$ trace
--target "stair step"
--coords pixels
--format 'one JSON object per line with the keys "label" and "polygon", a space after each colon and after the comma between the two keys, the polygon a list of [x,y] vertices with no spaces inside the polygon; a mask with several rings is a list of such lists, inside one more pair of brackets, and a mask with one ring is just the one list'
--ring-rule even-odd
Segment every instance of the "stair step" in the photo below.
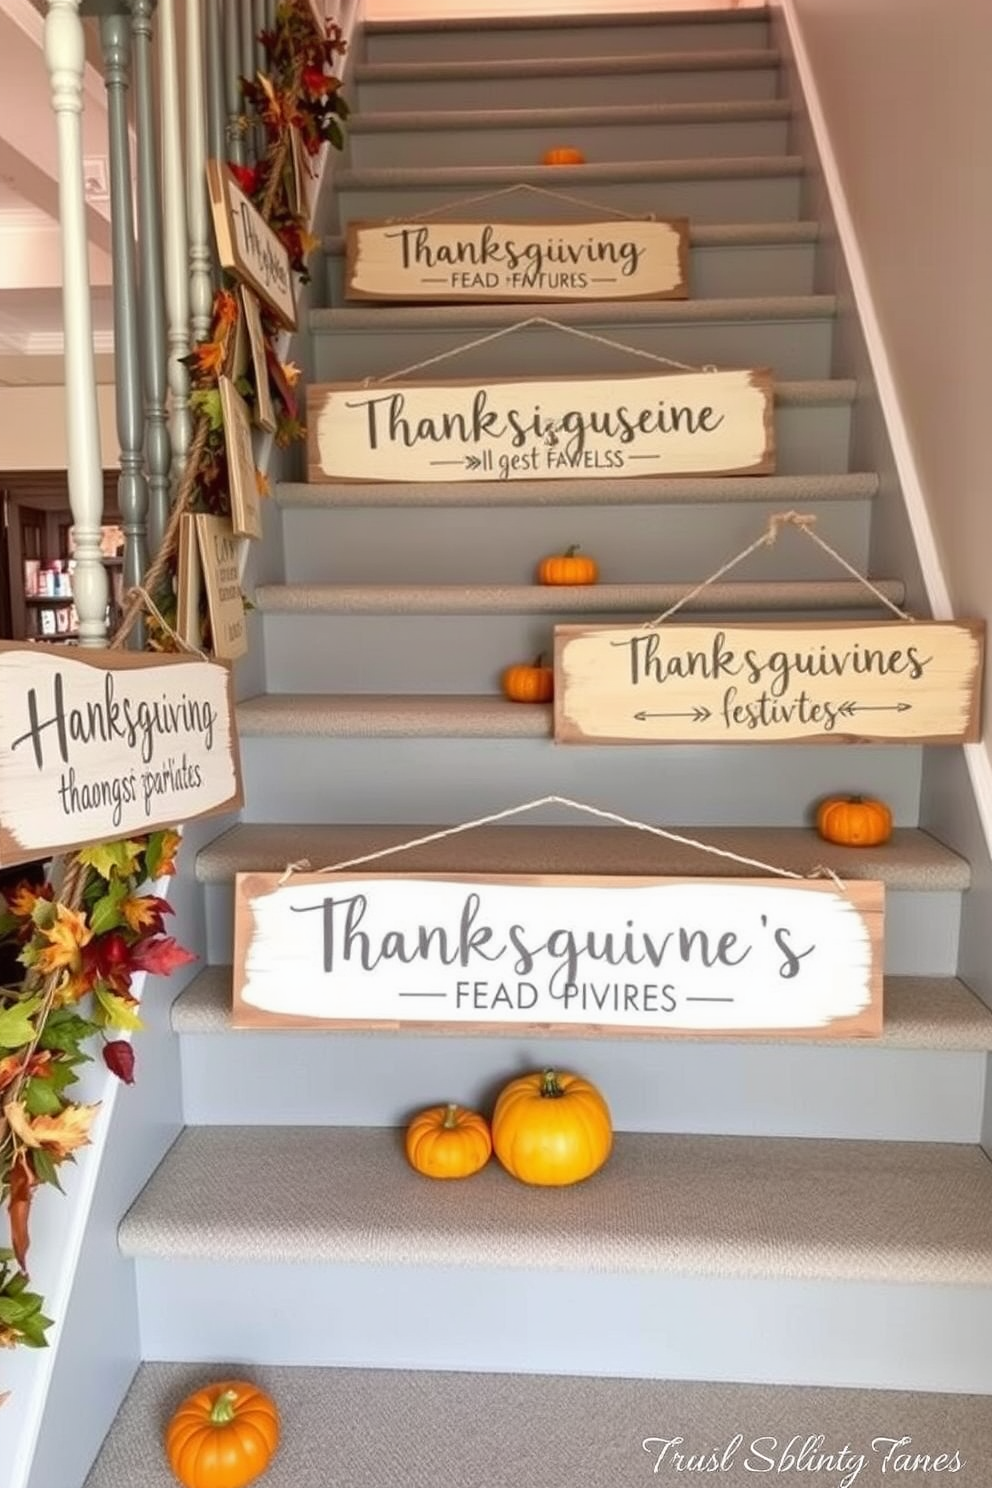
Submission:
{"label": "stair step", "polygon": [[356,114],[348,125],[349,161],[353,168],[410,167],[427,158],[436,166],[537,165],[546,151],[564,143],[581,150],[589,161],[658,161],[668,157],[763,155],[787,151],[792,110],[787,99],[747,99],[718,102],[632,105],[608,107],[440,110],[367,112]]}
{"label": "stair step", "polygon": [[[270,614],[377,615],[481,615],[590,614],[616,616],[640,612],[659,614],[689,594],[692,584],[620,583],[567,588],[536,585],[262,584],[255,589],[254,604],[259,611]],[[873,607],[863,585],[854,579],[763,583],[715,583],[684,605],[683,613],[780,612],[859,610]],[[898,605],[905,597],[901,580],[873,579],[876,589]]]}
{"label": "stair step", "polygon": [[725,98],[765,98],[777,96],[781,55],[775,49],[747,47],[725,50],[710,47],[698,51],[680,50],[569,57],[472,58],[452,61],[436,60],[360,63],[352,70],[350,81],[357,113],[386,109],[471,108],[478,104],[480,84],[498,89],[501,100],[511,107],[573,106],[578,87],[587,102],[595,104],[692,101]]}
{"label": "stair step", "polygon": [[767,14],[761,7],[730,13],[726,9],[657,14],[613,12],[608,14],[569,14],[567,25],[562,25],[560,17],[545,15],[490,15],[485,17],[436,15],[409,19],[367,20],[365,28],[366,59],[370,62],[454,60],[478,58],[480,24],[485,26],[487,55],[511,58],[586,56],[593,52],[612,55],[641,51],[701,50],[768,46]]}
{"label": "stair step", "polygon": [[[563,170],[537,164],[347,170],[335,171],[336,203],[339,224],[353,219],[395,217],[442,208],[457,210],[459,200],[521,183],[566,190],[602,207],[637,215],[680,216],[703,222],[758,222],[799,219],[805,165],[800,155],[768,155],[678,159],[584,164]],[[514,199],[515,217],[521,220],[547,221],[550,203],[538,196],[525,200],[522,193]]]}
{"label": "stair step", "polygon": [[[693,847],[617,826],[516,826],[478,827],[472,833],[415,848],[378,860],[374,871],[575,874],[590,873],[673,876],[761,875],[762,871]],[[970,864],[930,835],[917,829],[897,828],[888,844],[871,848],[842,846],[824,842],[812,830],[759,827],[706,827],[705,842],[718,849],[804,875],[824,865],[846,879],[879,879],[891,889],[961,893],[970,886]],[[231,884],[236,871],[281,871],[287,864],[305,859],[317,867],[407,842],[411,826],[398,824],[328,825],[238,824],[206,845],[196,857],[196,878],[204,884]],[[425,823],[412,834],[418,836],[438,829]],[[683,827],[680,835],[693,836],[692,827]]]}
{"label": "stair step", "polygon": [[880,478],[873,471],[818,475],[694,478],[671,477],[617,480],[436,483],[350,483],[335,485],[312,482],[281,482],[275,489],[276,503],[285,510],[416,507],[514,507],[653,506],[675,504],[771,503],[777,506],[816,502],[860,502],[877,496]]}
{"label": "stair step", "polygon": [[[807,221],[788,222],[715,224],[689,223],[689,282],[692,299],[736,298],[748,295],[804,295],[813,292],[816,251],[819,235],[818,224]],[[342,235],[328,235],[323,241],[328,305],[343,305],[344,241]],[[520,221],[520,205],[528,193],[514,194],[488,204],[490,216]],[[465,209],[464,219],[477,220],[485,215],[484,204]],[[557,215],[564,207],[546,199],[548,215]],[[582,209],[572,208],[568,220],[582,216]],[[584,214],[590,218],[595,216],[595,209]]]}
{"label": "stair step", "polygon": [[[488,379],[519,376],[562,376],[563,359],[569,375],[664,374],[666,358],[695,367],[769,366],[778,380],[776,399],[781,402],[851,402],[855,385],[849,379],[831,379],[833,325],[838,303],[833,295],[759,296],[706,300],[513,305],[353,306],[312,310],[309,319],[316,382],[361,380],[391,375],[410,367],[410,380],[430,381],[431,377]],[[563,334],[559,326],[580,330],[582,336]],[[443,361],[421,368],[419,364],[443,356]],[[804,390],[793,385],[797,382],[815,384]],[[493,333],[520,328],[499,338]],[[621,343],[612,347],[596,337]]]}
{"label": "stair step", "polygon": [[[671,1451],[722,1455],[738,1431],[744,1440],[718,1479],[722,1488],[749,1488],[769,1460],[781,1459],[798,1431],[793,1454],[812,1431],[823,1435],[822,1452],[865,1454],[871,1463],[858,1478],[858,1488],[878,1488],[888,1480],[877,1475],[886,1448],[872,1451],[872,1439],[912,1432],[913,1451],[960,1453],[962,1488],[979,1488],[982,1465],[992,1459],[992,1434],[986,1398],[976,1396],[574,1377],[525,1374],[455,1373],[256,1366],[238,1370],[276,1400],[283,1422],[282,1444],[264,1479],[265,1488],[329,1488],[328,1464],[333,1464],[333,1481],[354,1488],[380,1488],[397,1483],[397,1461],[401,1458],[403,1488],[516,1488],[538,1482],[545,1488],[641,1488],[663,1448],[649,1438],[683,1438],[683,1446],[671,1449],[656,1476],[676,1480]],[[176,1488],[160,1446],[161,1426],[187,1394],[225,1375],[227,1364],[143,1364],[84,1488],[116,1488],[131,1482],[145,1488]]]}

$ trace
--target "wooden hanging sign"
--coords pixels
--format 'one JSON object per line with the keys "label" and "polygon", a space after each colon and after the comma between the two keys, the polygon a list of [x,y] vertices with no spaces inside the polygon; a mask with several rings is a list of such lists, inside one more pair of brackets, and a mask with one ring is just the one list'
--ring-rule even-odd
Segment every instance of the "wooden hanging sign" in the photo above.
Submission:
{"label": "wooden hanging sign", "polygon": [[252,436],[251,417],[248,407],[230,379],[222,375],[218,379],[227,463],[232,527],[235,535],[259,539],[262,535],[261,499],[258,488]]}
{"label": "wooden hanging sign", "polygon": [[181,655],[39,646],[0,642],[0,865],[29,862],[91,843],[137,835],[238,807],[243,802],[230,668]]}
{"label": "wooden hanging sign", "polygon": [[346,233],[345,290],[347,300],[374,300],[448,302],[562,301],[687,298],[689,237],[687,220],[615,220],[558,223],[352,221]]}
{"label": "wooden hanging sign", "polygon": [[574,1035],[627,1033],[645,1036],[742,1033],[848,1038],[881,1032],[884,885],[873,881],[844,884],[843,892],[826,880],[604,877],[346,873],[299,874],[251,873],[237,875],[233,1020],[236,1026],[427,1027]]}
{"label": "wooden hanging sign", "polygon": [[203,586],[206,594],[211,627],[213,654],[220,659],[234,660],[247,652],[247,627],[241,587],[240,555],[242,543],[233,531],[230,518],[204,513],[197,513],[182,520],[192,522],[195,528]]}
{"label": "wooden hanging sign", "polygon": [[984,643],[984,621],[826,621],[801,623],[689,624],[666,622],[652,627],[559,625],[555,631],[555,739],[562,743],[782,743],[923,742],[943,744],[976,741],[980,736],[980,706]]}
{"label": "wooden hanging sign", "polygon": [[771,374],[763,369],[649,375],[507,380],[365,384],[356,382],[312,386],[308,392],[309,480],[325,482],[451,482],[618,478],[703,474],[764,474],[774,470],[773,389]]}
{"label": "wooden hanging sign", "polygon": [[281,241],[237,183],[227,165],[212,158],[205,165],[215,234],[221,265],[260,297],[285,328],[295,330],[297,322],[293,274],[288,253]]}

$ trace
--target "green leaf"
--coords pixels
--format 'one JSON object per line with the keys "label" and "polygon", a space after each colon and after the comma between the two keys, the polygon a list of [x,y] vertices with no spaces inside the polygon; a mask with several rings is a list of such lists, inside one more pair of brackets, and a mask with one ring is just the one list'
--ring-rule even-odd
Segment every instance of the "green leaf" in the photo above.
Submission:
{"label": "green leaf", "polygon": [[35,903],[31,918],[34,924],[40,929],[50,929],[56,920],[56,904],[50,900],[39,898]]}
{"label": "green leaf", "polygon": [[106,1026],[117,1029],[128,1030],[141,1030],[144,1026],[135,1008],[129,1003],[110,991],[105,984],[101,983],[95,989],[95,997],[104,1013]]}
{"label": "green leaf", "polygon": [[80,850],[77,855],[81,862],[93,868],[101,877],[109,882],[115,875],[126,878],[135,872],[138,859],[142,851],[142,843],[130,840],[120,840],[112,842],[95,844]]}
{"label": "green leaf", "polygon": [[56,1165],[44,1148],[38,1147],[31,1150],[31,1165],[39,1181],[53,1186],[61,1192],[63,1191],[59,1179]]}
{"label": "green leaf", "polygon": [[221,407],[220,394],[218,390],[199,390],[190,395],[189,402],[192,409],[206,417],[211,431],[217,431],[223,429],[223,419]]}
{"label": "green leaf", "polygon": [[19,918],[10,911],[6,910],[0,913],[0,939],[4,939],[18,929],[22,922]]}
{"label": "green leaf", "polygon": [[47,1346],[45,1335],[46,1330],[52,1326],[52,1320],[39,1312],[26,1319],[19,1325],[20,1339],[21,1343],[28,1347],[43,1348]]}
{"label": "green leaf", "polygon": [[40,1311],[40,1299],[29,1295],[16,1297],[0,1296],[0,1323],[17,1326],[24,1320]]}
{"label": "green leaf", "polygon": [[74,1055],[78,1053],[80,1044],[98,1031],[98,1025],[76,1014],[66,1011],[57,1011],[49,1015],[39,1041],[39,1048]]}
{"label": "green leaf", "polygon": [[121,926],[124,922],[120,912],[120,906],[124,899],[128,897],[129,884],[127,879],[116,878],[111,883],[107,893],[96,901],[90,914],[89,923],[94,935],[102,935]]}
{"label": "green leaf", "polygon": [[33,1116],[58,1114],[62,1110],[63,1103],[53,1081],[46,1078],[36,1076],[29,1079],[24,1085],[23,1098],[26,1109]]}
{"label": "green leaf", "polygon": [[327,119],[327,136],[331,144],[335,149],[339,150],[343,149],[344,143],[344,137],[343,132],[334,118]]}
{"label": "green leaf", "polygon": [[0,1048],[11,1050],[20,1048],[30,1043],[34,1037],[35,1031],[31,1018],[41,1005],[42,997],[33,997],[4,1009],[0,1014]]}

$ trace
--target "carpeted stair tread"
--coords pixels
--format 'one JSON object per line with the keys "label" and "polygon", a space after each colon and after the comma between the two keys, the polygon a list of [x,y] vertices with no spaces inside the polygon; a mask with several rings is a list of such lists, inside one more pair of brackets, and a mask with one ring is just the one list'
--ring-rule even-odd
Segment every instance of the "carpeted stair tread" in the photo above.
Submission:
{"label": "carpeted stair tread", "polygon": [[[627,11],[621,4],[615,9],[611,6],[607,19],[601,11],[569,14],[567,20],[569,29],[600,29],[606,19],[611,27],[683,25],[689,20],[693,24],[711,24],[732,27],[735,22],[750,23],[769,18],[768,6],[755,5],[732,11],[717,7],[693,9],[688,14],[682,9],[670,11]],[[481,25],[479,16],[451,14],[438,14],[429,16],[371,18],[365,21],[366,37],[454,32],[477,33]],[[545,13],[528,15],[510,14],[484,16],[485,31],[558,29],[562,23],[562,16]]]}
{"label": "carpeted stair tread", "polygon": [[[657,615],[686,596],[695,585],[634,583],[563,587],[535,585],[420,585],[320,584],[260,584],[254,592],[254,603],[259,612],[310,614],[580,614],[617,615],[641,612]],[[872,609],[876,603],[859,581],[845,580],[714,583],[684,604],[683,613],[782,612]],[[903,582],[876,578],[875,588],[898,605],[904,598]]]}
{"label": "carpeted stair tread", "polygon": [[[820,237],[819,223],[808,220],[765,223],[732,223],[726,224],[695,222],[689,223],[689,241],[692,248],[704,248],[734,246],[776,246],[818,242]],[[334,257],[343,257],[345,250],[345,240],[342,234],[327,234],[322,241],[322,249],[325,254]],[[507,216],[512,216],[512,208],[508,208]],[[556,313],[562,307],[556,304]]]}
{"label": "carpeted stair tread", "polygon": [[[823,1434],[822,1453],[837,1453],[848,1443],[854,1458],[867,1456],[854,1488],[892,1488],[892,1471],[881,1473],[882,1453],[870,1448],[876,1438],[912,1436],[911,1451],[960,1453],[961,1472],[946,1479],[960,1488],[985,1488],[992,1459],[992,1418],[986,1396],[570,1376],[257,1366],[218,1361],[214,1364],[143,1363],[84,1488],[176,1488],[160,1445],[165,1424],[184,1396],[214,1380],[245,1377],[269,1393],[278,1405],[283,1427],[280,1449],[260,1483],[263,1488],[521,1488],[641,1488],[652,1482],[684,1488],[685,1473],[676,1471],[670,1454],[655,1476],[653,1469],[660,1444],[644,1450],[651,1438],[683,1439],[682,1452],[720,1457],[739,1432],[744,1442],[720,1472],[698,1478],[725,1488],[749,1488],[768,1480],[790,1487],[835,1488],[845,1474],[835,1471],[792,1473],[766,1480],[767,1459],[782,1460],[792,1439],[795,1454],[809,1435]],[[944,1478],[906,1474],[908,1484],[941,1483]]]}
{"label": "carpeted stair tread", "polygon": [[551,708],[545,705],[523,706],[496,694],[472,696],[453,694],[416,695],[338,694],[266,694],[244,700],[237,707],[238,732],[242,736],[312,736],[346,738],[550,738],[552,733]]}
{"label": "carpeted stair tread", "polygon": [[[691,300],[579,302],[544,307],[555,321],[567,326],[641,326],[730,321],[803,321],[831,319],[836,313],[837,303],[834,295],[761,296]],[[511,303],[395,306],[387,303],[314,309],[308,317],[313,334],[348,332],[430,330],[506,327],[541,315],[543,302],[528,302],[524,309]],[[854,393],[853,379],[822,379],[780,381],[775,388],[777,401],[827,400],[850,401]],[[631,352],[631,370],[645,373],[678,370]],[[458,376],[457,356],[444,375]],[[430,381],[430,368],[412,375]],[[533,330],[553,330],[553,326],[535,326]]]}
{"label": "carpeted stair tread", "polygon": [[[795,155],[724,156],[677,159],[596,163],[568,167],[568,189],[577,192],[600,185],[645,181],[654,182],[756,179],[800,177],[806,172],[802,157]],[[388,188],[434,188],[446,190],[484,191],[493,188],[524,183],[549,185],[551,167],[510,164],[502,165],[402,167],[367,167],[335,171],[337,193]]]}
{"label": "carpeted stair tread", "polygon": [[[508,824],[484,827],[379,859],[365,871],[505,873],[622,874],[662,876],[761,876],[763,871],[702,850],[688,842],[677,842],[625,827],[580,825],[534,826]],[[873,848],[840,846],[822,841],[812,829],[775,827],[680,827],[679,835],[776,868],[806,875],[825,865],[844,879],[881,879],[890,889],[960,893],[970,886],[970,864],[923,830],[898,827],[887,844]],[[439,831],[437,824],[271,824],[241,823],[209,842],[196,857],[196,876],[201,883],[230,884],[236,871],[281,871],[288,863],[306,860],[317,867],[384,849]]]}
{"label": "carpeted stair tread", "polygon": [[[822,1039],[814,1037],[802,1041],[827,1048],[892,1049],[920,1049],[932,1051],[992,1051],[992,1011],[968,988],[954,977],[920,976],[887,976],[884,985],[885,1027],[880,1039]],[[191,981],[171,1006],[171,1028],[180,1035],[211,1035],[231,1032],[232,970],[230,966],[207,966]],[[749,1036],[747,1043],[795,1044],[797,1040],[782,1040],[770,1035],[759,1039]],[[427,1034],[412,1024],[400,1037],[445,1037],[444,1033]],[[332,1030],[311,1030],[311,1036],[334,1038]],[[507,1037],[519,1037],[517,1029],[507,1026]],[[451,1028],[452,1035],[462,1037],[467,1030]],[[740,1042],[728,1033],[719,1042]],[[368,1036],[383,1037],[382,1029]],[[680,1041],[692,1042],[691,1035]]]}
{"label": "carpeted stair tread", "polygon": [[794,505],[815,501],[860,501],[877,496],[880,477],[871,471],[817,475],[784,476],[680,477],[584,480],[441,483],[363,483],[282,482],[275,487],[275,499],[282,508],[433,506],[479,507],[651,505],[740,502]]}
{"label": "carpeted stair tread", "polygon": [[610,76],[651,72],[667,72],[760,70],[778,67],[782,58],[775,48],[741,48],[737,49],[678,50],[627,55],[515,59],[489,58],[475,60],[359,63],[352,71],[354,85],[369,83],[409,82],[477,79],[507,84],[518,78]]}
{"label": "carpeted stair tread", "polygon": [[493,1162],[468,1184],[431,1184],[406,1165],[400,1130],[391,1127],[186,1127],[122,1222],[118,1239],[124,1255],[240,1262],[450,1266],[789,1279],[824,1279],[992,1286],[992,1164],[979,1146],[920,1143],[616,1134],[611,1160],[590,1181],[563,1189],[533,1189],[514,1180]]}
{"label": "carpeted stair tread", "polygon": [[349,120],[348,135],[442,130],[449,131],[531,128],[550,125],[565,130],[579,127],[689,123],[738,122],[790,118],[793,107],[788,99],[745,99],[707,102],[680,102],[656,104],[602,105],[565,108],[521,108],[507,109],[362,111]]}

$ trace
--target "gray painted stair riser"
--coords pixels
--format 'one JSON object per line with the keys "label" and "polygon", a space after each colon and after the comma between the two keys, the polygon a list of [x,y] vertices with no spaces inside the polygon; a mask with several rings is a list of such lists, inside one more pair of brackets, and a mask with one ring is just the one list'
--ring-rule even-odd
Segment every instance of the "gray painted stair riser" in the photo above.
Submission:
{"label": "gray painted stair riser", "polygon": [[[690,249],[689,272],[690,291],[694,299],[773,295],[806,295],[813,292],[816,251],[815,241],[797,243],[694,246]],[[325,255],[327,304],[334,306],[344,306],[344,257],[339,245],[337,250]],[[501,214],[511,221],[518,220],[513,198],[508,198]],[[548,219],[555,219],[555,202],[548,201]],[[313,272],[320,273],[319,264],[315,264]],[[493,215],[499,210],[494,202]]]}
{"label": "gray painted stair riser", "polygon": [[480,76],[446,76],[428,64],[417,77],[385,76],[383,69],[360,68],[349,96],[357,111],[466,109],[480,107],[519,108],[576,106],[577,99],[590,106],[619,106],[624,104],[767,99],[778,96],[780,80],[778,65],[698,68],[682,71],[654,66],[649,57],[641,56],[635,69],[611,69],[603,58],[598,68],[576,78],[551,64],[541,73],[511,66],[505,76],[492,69]]}
{"label": "gray painted stair riser", "polygon": [[[886,923],[885,972],[891,975],[922,975],[951,976],[956,969],[961,895],[954,892],[922,892],[891,890],[886,894]],[[233,886],[211,884],[204,889],[207,908],[209,964],[230,963],[233,955]],[[413,824],[418,820],[412,807],[407,818]],[[325,759],[332,760],[333,754],[325,747]],[[672,818],[672,826],[678,826],[677,818]],[[505,795],[499,805],[506,806]]]}
{"label": "gray painted stair riser", "polygon": [[[750,176],[736,173],[713,178],[653,179],[646,173],[626,179],[605,173],[593,177],[580,166],[567,173],[550,167],[480,168],[477,172],[451,171],[451,181],[438,171],[423,186],[403,181],[402,176],[380,183],[343,173],[335,209],[338,227],[353,219],[395,217],[449,208],[461,199],[504,187],[517,179],[569,191],[603,208],[640,215],[681,216],[704,223],[790,221],[801,217],[802,176],[785,162],[777,175]],[[546,221],[550,204],[539,197],[527,200],[522,193],[512,198],[515,220]]]}
{"label": "gray painted stair riser", "polygon": [[[654,321],[603,317],[599,322],[575,321],[583,331],[623,343],[617,348],[566,335],[553,327],[532,326],[470,349],[468,343],[514,321],[505,319],[487,324],[437,316],[435,326],[404,323],[380,307],[381,331],[375,324],[350,331],[344,312],[333,311],[315,316],[312,341],[314,378],[319,382],[384,377],[444,354],[445,361],[408,374],[411,381],[441,379],[488,379],[538,376],[556,379],[564,376],[659,375],[679,370],[632,355],[623,348],[631,346],[696,367],[768,367],[779,380],[818,380],[830,377],[834,323],[829,309],[820,310],[812,301],[808,319],[798,315],[764,318],[735,316]],[[572,323],[553,306],[514,306],[519,322],[537,315]]]}
{"label": "gray painted stair riser", "polygon": [[[485,19],[485,49],[487,57],[520,59],[628,55],[647,52],[760,49],[769,47],[769,26],[764,18],[728,17],[725,11],[717,21],[680,19],[672,15],[622,17],[596,16],[596,25],[585,24],[583,16],[571,16],[566,27],[556,20],[520,25],[506,24],[507,18]],[[480,53],[479,21],[464,25],[424,25],[416,28],[371,24],[366,27],[364,59],[371,63],[400,63],[476,60]]]}
{"label": "gray painted stair riser", "polygon": [[748,746],[556,747],[550,739],[364,738],[255,738],[242,734],[250,819],[294,822],[348,820],[387,822],[405,819],[414,808],[420,821],[460,820],[504,808],[529,792],[533,796],[556,793],[595,802],[609,800],[612,809],[668,824],[748,826],[759,820],[773,826],[807,826],[813,804],[823,796],[843,792],[884,795],[899,825],[916,824],[922,752],[915,746]]}
{"label": "gray painted stair riser", "polygon": [[[412,167],[428,159],[434,167],[540,165],[546,151],[562,145],[580,149],[589,163],[717,156],[786,154],[789,142],[789,119],[734,120],[693,123],[551,123],[526,127],[501,128],[495,116],[487,127],[433,128],[422,122],[412,129],[349,131],[349,162],[353,168]],[[548,216],[553,220],[561,215],[558,204],[548,200]]]}
{"label": "gray painted stair riser", "polygon": [[[992,1394],[992,1289],[975,1287],[610,1274],[461,1268],[322,1266],[143,1258],[136,1267],[144,1358],[153,1360],[270,1362],[428,1369],[460,1369],[803,1384]],[[277,1285],[279,1316],[293,1319],[291,1328],[273,1325],[272,1308],[258,1303]]]}
{"label": "gray painted stair riser", "polygon": [[194,1125],[403,1125],[417,1108],[453,1100],[474,1109],[489,1109],[501,1085],[516,1073],[545,1066],[581,1072],[607,1094],[615,1131],[971,1143],[980,1139],[985,1080],[985,1054],[864,1048],[812,1048],[653,1040],[566,1039],[511,1035],[493,1039],[344,1033],[236,1032],[221,1052],[216,1036],[184,1035],[181,1051],[185,1120]]}

